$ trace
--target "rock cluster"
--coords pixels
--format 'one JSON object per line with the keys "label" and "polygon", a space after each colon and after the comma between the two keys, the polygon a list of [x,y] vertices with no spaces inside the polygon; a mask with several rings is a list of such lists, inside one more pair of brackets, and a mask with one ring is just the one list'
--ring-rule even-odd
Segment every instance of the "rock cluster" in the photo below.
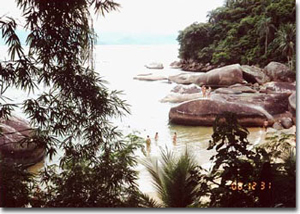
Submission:
{"label": "rock cluster", "polygon": [[25,165],[31,165],[36,163],[40,161],[44,158],[45,153],[45,149],[43,145],[38,145],[35,143],[27,143],[22,141],[27,137],[33,135],[33,131],[29,125],[26,121],[17,117],[12,117],[7,120],[0,121],[0,127],[2,131],[2,135],[0,137],[0,153],[2,157],[9,161]]}
{"label": "rock cluster", "polygon": [[196,74],[184,73],[177,75],[173,76],[169,76],[169,80],[176,83],[181,84],[195,84],[200,86],[205,85],[207,85],[213,87],[229,86],[238,83],[242,83],[244,82],[242,70],[240,65],[239,64],[235,64],[233,65],[225,66],[220,68],[214,69],[206,73],[198,73]]}
{"label": "rock cluster", "polygon": [[[248,127],[257,126],[263,126],[264,121],[268,120],[268,125],[276,129],[286,129],[295,124],[296,116],[296,86],[294,72],[290,71],[286,66],[280,63],[271,62],[263,69],[253,66],[248,66],[236,64],[214,69],[206,73],[198,73],[196,74],[186,73],[168,77],[170,80],[178,84],[167,97],[162,100],[165,102],[184,102],[179,105],[170,109],[169,116],[169,122],[176,124],[185,125],[212,126],[215,118],[218,114],[228,111],[236,113],[238,119],[241,124]],[[203,97],[201,91],[201,87],[195,88],[196,86],[210,86],[215,89],[209,97]],[[186,89],[190,84],[194,84],[191,91]],[[180,92],[185,90],[186,94]],[[179,84],[189,85],[183,86]]]}
{"label": "rock cluster", "polygon": [[154,62],[150,63],[144,66],[147,68],[150,69],[163,69],[164,67],[162,63],[157,62]]}
{"label": "rock cluster", "polygon": [[183,71],[200,72],[207,72],[211,70],[217,68],[222,67],[226,64],[215,65],[211,65],[213,64],[207,63],[205,64],[196,62],[192,60],[183,60],[179,61],[175,61],[170,64],[170,67],[176,69],[182,69]]}

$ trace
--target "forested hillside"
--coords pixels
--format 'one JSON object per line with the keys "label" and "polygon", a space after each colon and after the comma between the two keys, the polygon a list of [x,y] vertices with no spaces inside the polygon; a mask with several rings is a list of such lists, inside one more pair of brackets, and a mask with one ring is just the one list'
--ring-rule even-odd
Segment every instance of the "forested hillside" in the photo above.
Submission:
{"label": "forested hillside", "polygon": [[179,33],[178,40],[180,45],[179,56],[182,60],[186,60],[206,64],[206,63],[217,64],[231,64],[235,63],[246,64],[251,64],[264,66],[271,61],[277,61],[287,64],[290,68],[295,69],[296,37],[296,5],[294,0],[227,0],[224,5],[208,13],[208,23],[194,23]]}

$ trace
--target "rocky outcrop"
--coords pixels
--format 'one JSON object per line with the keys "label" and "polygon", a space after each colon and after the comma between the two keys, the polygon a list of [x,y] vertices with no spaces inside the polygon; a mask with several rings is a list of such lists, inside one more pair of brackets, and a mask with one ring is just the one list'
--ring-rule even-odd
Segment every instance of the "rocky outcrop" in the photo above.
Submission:
{"label": "rocky outcrop", "polygon": [[202,97],[202,94],[198,93],[188,94],[172,93],[170,94],[169,94],[161,100],[159,101],[163,103],[169,102],[167,103],[181,103],[183,102],[192,100],[197,99]]}
{"label": "rocky outcrop", "polygon": [[180,61],[175,61],[170,64],[170,67],[175,69],[179,69],[179,68],[183,70],[183,71],[198,72],[207,72],[213,69],[221,67],[225,65],[226,64],[221,63],[220,65],[213,65],[209,63],[204,64],[202,63],[196,62],[192,60],[182,60]]}
{"label": "rocky outcrop", "polygon": [[284,93],[291,94],[296,91],[296,87],[295,83],[283,82],[268,82],[261,86],[260,91],[260,92],[265,93]]}
{"label": "rocky outcrop", "polygon": [[288,129],[292,127],[293,126],[293,122],[291,118],[289,117],[284,117],[280,119],[281,123],[281,125],[284,127],[282,128]]}
{"label": "rocky outcrop", "polygon": [[289,96],[288,100],[289,104],[289,107],[288,108],[291,113],[292,113],[292,119],[294,124],[296,124],[296,92],[293,92],[293,94]]}
{"label": "rocky outcrop", "polygon": [[173,76],[169,76],[170,80],[179,84],[191,84],[193,83],[200,86],[205,85],[207,85],[213,87],[219,87],[232,85],[238,83],[242,83],[244,82],[242,70],[240,65],[238,64],[233,64],[235,65],[231,65],[215,69],[212,70],[206,73],[193,74],[189,74],[185,73]]}
{"label": "rocky outcrop", "polygon": [[292,92],[294,93],[291,95],[290,94],[289,100],[289,104],[291,111],[292,109],[292,114],[293,112],[296,113],[296,92]]}
{"label": "rocky outcrop", "polygon": [[148,65],[145,65],[146,68],[151,69],[163,69],[164,67],[162,63],[155,62],[151,62],[153,63],[149,63]]}
{"label": "rocky outcrop", "polygon": [[253,66],[243,65],[241,66],[243,73],[243,78],[249,83],[257,83],[262,84],[269,81],[270,79],[259,67]]}
{"label": "rocky outcrop", "polygon": [[230,86],[227,88],[219,88],[214,91],[214,93],[227,94],[234,94],[251,93],[257,93],[257,91],[248,86],[247,86],[240,84],[237,84]]}
{"label": "rocky outcrop", "polygon": [[2,136],[0,136],[0,152],[2,156],[9,161],[16,163],[27,165],[31,165],[36,163],[42,160],[45,154],[45,148],[42,146],[35,143],[26,143],[21,141],[33,134],[32,130],[27,122],[19,118],[15,117],[11,117],[9,120],[1,121],[0,126],[2,130]]}
{"label": "rocky outcrop", "polygon": [[190,85],[178,85],[176,86],[172,89],[170,94],[169,94],[161,100],[159,101],[164,103],[166,102],[173,103],[179,103],[195,99],[203,97],[202,96],[201,88],[196,85],[192,84]]}
{"label": "rocky outcrop", "polygon": [[174,88],[170,91],[174,93],[187,94],[199,93],[201,92],[201,88],[196,85],[192,84],[193,85],[178,85],[174,87]]}
{"label": "rocky outcrop", "polygon": [[203,99],[199,99],[180,104],[179,106],[171,108],[169,115],[169,120],[171,123],[183,125],[206,126],[212,126],[215,120],[216,116],[224,112],[231,112],[236,113],[239,123],[244,126],[250,127],[263,126],[264,121],[268,119],[263,112],[258,109],[242,104],[225,102],[220,100]]}
{"label": "rocky outcrop", "polygon": [[182,68],[182,63],[177,61],[175,61],[171,63],[170,66],[172,69],[178,69]]}
{"label": "rocky outcrop", "polygon": [[167,76],[163,75],[147,74],[142,74],[138,75],[132,79],[138,80],[149,81],[157,81],[164,80],[168,80]]}
{"label": "rocky outcrop", "polygon": [[273,81],[294,82],[296,78],[296,74],[285,65],[281,63],[277,62],[270,62],[264,69],[265,74],[270,77],[270,80]]}
{"label": "rocky outcrop", "polygon": [[272,127],[277,130],[282,130],[283,128],[283,127],[280,121],[276,121],[273,125]]}
{"label": "rocky outcrop", "polygon": [[225,102],[234,103],[239,103],[265,110],[267,114],[274,115],[283,113],[287,111],[288,111],[288,102],[289,94],[284,93],[280,94],[272,94],[252,93],[232,94],[228,94],[214,93],[211,95],[211,99],[217,100],[221,100]]}

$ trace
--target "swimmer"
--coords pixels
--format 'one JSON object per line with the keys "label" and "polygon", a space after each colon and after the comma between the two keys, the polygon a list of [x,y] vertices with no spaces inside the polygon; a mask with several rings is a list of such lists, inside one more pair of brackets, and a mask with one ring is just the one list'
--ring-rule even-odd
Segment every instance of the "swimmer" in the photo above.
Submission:
{"label": "swimmer", "polygon": [[174,132],[173,140],[173,144],[176,145],[177,139],[177,134],[178,133]]}
{"label": "swimmer", "polygon": [[207,93],[207,97],[210,97],[211,91],[212,90],[211,87],[209,87]]}
{"label": "swimmer", "polygon": [[158,132],[156,132],[155,137],[154,136],[155,141],[158,141]]}
{"label": "swimmer", "polygon": [[264,131],[267,131],[268,123],[268,121],[266,119],[263,124]]}
{"label": "swimmer", "polygon": [[206,88],[204,84],[201,88],[203,97],[206,97]]}
{"label": "swimmer", "polygon": [[147,149],[148,154],[149,154],[151,150],[150,148],[151,142],[151,138],[150,140],[149,135],[147,135],[146,143]]}

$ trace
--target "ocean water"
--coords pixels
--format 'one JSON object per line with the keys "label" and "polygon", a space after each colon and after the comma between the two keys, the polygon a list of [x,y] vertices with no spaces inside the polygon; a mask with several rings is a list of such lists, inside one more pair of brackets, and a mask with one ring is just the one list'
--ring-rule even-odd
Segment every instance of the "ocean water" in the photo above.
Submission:
{"label": "ocean water", "polygon": [[[174,75],[184,72],[180,70],[170,68],[170,63],[178,59],[178,45],[163,45],[155,46],[151,46],[97,46],[95,51],[96,65],[96,70],[110,83],[108,88],[120,90],[124,92],[123,98],[131,105],[131,114],[124,117],[122,121],[114,121],[125,133],[129,133],[135,130],[139,132],[141,137],[145,138],[149,135],[152,143],[151,148],[150,157],[154,159],[159,159],[161,150],[166,148],[170,151],[174,152],[177,156],[187,151],[192,155],[199,165],[209,168],[210,164],[209,159],[215,152],[211,150],[207,150],[209,140],[211,139],[212,131],[212,127],[182,126],[169,124],[168,116],[170,108],[179,104],[164,103],[160,102],[176,85],[175,83],[169,84],[166,80],[158,81],[142,81],[132,79],[139,74],[170,75]],[[151,184],[151,178],[144,166],[140,164],[137,169],[140,171],[138,182],[142,191],[155,196],[155,190]],[[248,140],[254,144],[259,143],[264,137],[264,133],[262,129],[258,128],[251,128]],[[164,69],[160,70],[148,69],[144,66],[152,62],[158,62],[163,63]],[[177,134],[177,141],[175,146],[173,143],[173,136],[175,131]],[[157,143],[154,138],[156,132],[158,132],[159,138]],[[140,158],[145,159],[141,154]]]}
{"label": "ocean water", "polygon": [[[104,80],[108,81],[107,87],[112,90],[119,90],[123,91],[122,97],[130,107],[131,114],[127,115],[121,119],[113,119],[114,124],[122,130],[125,135],[136,131],[138,135],[145,139],[148,134],[151,140],[151,150],[149,154],[150,157],[159,160],[161,150],[167,149],[173,152],[178,156],[187,150],[195,159],[199,165],[209,168],[210,164],[209,159],[215,152],[211,150],[207,150],[209,140],[211,139],[212,131],[212,127],[182,126],[169,124],[168,116],[170,108],[178,104],[163,103],[159,102],[177,85],[174,83],[169,84],[166,80],[160,81],[143,81],[132,79],[139,74],[172,75],[182,73],[183,71],[170,68],[170,63],[178,59],[178,45],[141,46],[133,45],[130,46],[122,45],[111,46],[107,45],[100,45],[95,47],[94,55],[95,57],[95,70],[102,76]],[[151,177],[143,165],[141,163],[136,167],[139,172],[139,178],[138,183],[142,191],[155,197],[155,190],[151,182]],[[21,91],[14,89],[9,89],[4,95],[19,103],[23,100],[30,97],[35,97],[43,91],[48,89],[41,86],[39,90],[34,94],[29,95]],[[264,133],[262,129],[258,128],[251,128],[249,138],[250,143],[257,144],[264,138]],[[152,62],[158,62],[163,63],[164,69],[160,70],[148,69],[144,66]],[[45,164],[58,163],[60,157],[59,155],[51,162],[47,160],[32,167],[31,170],[36,171]],[[0,47],[0,60],[4,59],[6,51],[5,47]],[[141,160],[146,158],[141,151],[137,151],[137,155]],[[172,139],[175,131],[177,134],[177,141],[175,145]],[[21,109],[17,109],[16,114],[24,116]],[[154,141],[155,132],[158,132],[158,141]]]}

